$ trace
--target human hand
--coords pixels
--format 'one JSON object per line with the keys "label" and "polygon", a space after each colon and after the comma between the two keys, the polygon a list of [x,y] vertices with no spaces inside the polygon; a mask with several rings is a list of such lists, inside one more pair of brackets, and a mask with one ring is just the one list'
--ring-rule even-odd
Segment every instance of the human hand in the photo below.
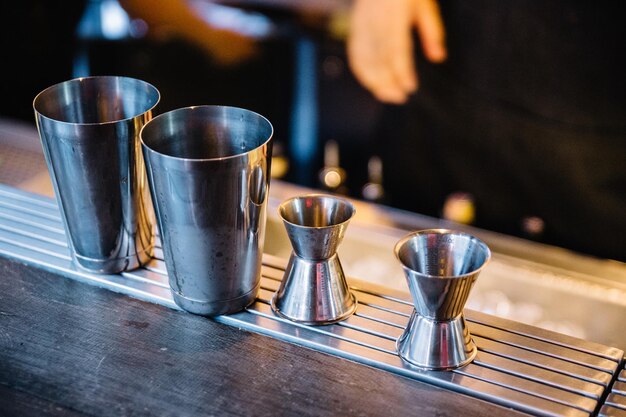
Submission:
{"label": "human hand", "polygon": [[408,96],[417,90],[418,82],[413,56],[412,29],[417,30],[425,57],[432,62],[441,62],[446,59],[445,32],[437,0],[355,0],[351,13],[347,47],[349,65],[357,80],[378,99],[384,102],[399,104],[406,102]]}

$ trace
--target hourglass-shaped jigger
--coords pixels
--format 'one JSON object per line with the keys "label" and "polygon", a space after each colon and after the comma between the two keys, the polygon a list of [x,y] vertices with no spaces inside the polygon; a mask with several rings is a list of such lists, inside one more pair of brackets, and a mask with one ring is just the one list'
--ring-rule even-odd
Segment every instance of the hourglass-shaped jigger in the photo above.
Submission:
{"label": "hourglass-shaped jigger", "polygon": [[488,262],[491,256],[489,248],[480,240],[468,234],[442,229],[416,231],[401,239],[396,245],[394,251],[404,270],[415,308],[404,332],[397,342],[398,355],[409,363],[423,369],[436,370],[448,370],[458,368],[472,361],[476,354],[476,348],[463,317],[463,309],[473,285],[482,269]]}
{"label": "hourglass-shaped jigger", "polygon": [[279,213],[283,221],[293,249],[281,284],[271,301],[272,308],[278,315],[300,323],[319,325],[334,323],[346,318],[356,310],[356,299],[349,289],[337,253],[337,249],[343,238],[349,222],[355,212],[353,205],[346,200],[328,195],[310,194],[286,200],[279,208]]}

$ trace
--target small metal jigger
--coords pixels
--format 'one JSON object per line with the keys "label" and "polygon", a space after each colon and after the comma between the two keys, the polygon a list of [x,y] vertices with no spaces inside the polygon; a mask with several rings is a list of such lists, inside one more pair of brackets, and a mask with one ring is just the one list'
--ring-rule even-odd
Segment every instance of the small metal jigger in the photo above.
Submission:
{"label": "small metal jigger", "polygon": [[281,284],[271,301],[272,308],[276,314],[296,322],[314,325],[322,325],[337,322],[348,317],[356,310],[357,304],[355,297],[349,290],[342,267],[336,252],[355,210],[352,204],[346,200],[328,195],[310,194],[287,200],[280,205],[279,212],[284,224],[293,249]]}
{"label": "small metal jigger", "polygon": [[414,303],[414,309],[404,332],[397,342],[397,350],[400,357],[412,365],[428,370],[450,370],[466,365],[474,359],[477,350],[464,319],[463,310],[471,289],[479,274],[491,257],[490,249],[482,241],[468,234],[442,229],[433,229],[411,233],[397,243],[394,250],[396,256],[402,265]]}

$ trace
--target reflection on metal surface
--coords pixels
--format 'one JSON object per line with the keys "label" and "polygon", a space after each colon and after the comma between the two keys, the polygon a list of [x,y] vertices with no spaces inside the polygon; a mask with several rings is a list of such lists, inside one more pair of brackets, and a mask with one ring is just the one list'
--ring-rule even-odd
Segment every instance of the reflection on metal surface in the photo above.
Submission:
{"label": "reflection on metal surface", "polygon": [[601,417],[610,417],[608,416],[619,417],[626,416],[626,370],[622,369],[618,375],[618,378],[614,381],[609,394],[603,406],[602,406],[598,415]]}
{"label": "reflection on metal surface", "polygon": [[110,76],[95,76],[70,80],[46,88],[35,97],[33,107],[43,150],[70,244],[72,256],[82,268],[95,273],[115,273],[136,268],[150,260],[153,252],[153,213],[146,182],[146,173],[140,151],[139,132],[143,125],[151,119],[153,110],[160,100],[160,92],[149,83],[134,78]]}
{"label": "reflection on metal surface", "polygon": [[157,219],[174,299],[184,310],[201,315],[214,315],[232,313],[241,310],[254,301],[259,284],[270,176],[270,162],[274,127],[265,117],[243,108],[207,105],[182,108],[161,114],[147,123],[141,131],[141,143]]}
{"label": "reflection on metal surface", "polygon": [[[352,288],[360,302],[356,313],[341,323],[324,326],[307,326],[281,318],[274,314],[269,304],[270,299],[279,286],[286,264],[284,259],[265,254],[259,298],[247,311],[228,316],[217,316],[216,321],[263,334],[414,379],[536,415],[551,416],[589,416],[600,408],[603,397],[618,369],[624,353],[620,350],[470,310],[464,311],[470,331],[478,347],[477,357],[471,364],[451,372],[421,371],[403,362],[395,351],[395,342],[406,325],[413,306],[407,295],[370,289],[370,285],[352,281]],[[117,275],[96,275],[77,270],[72,265],[57,207],[51,199],[22,192],[0,185],[0,254],[84,282],[174,309],[178,308],[172,299],[161,251],[157,249],[155,258],[146,267]]]}
{"label": "reflection on metal surface", "polygon": [[439,370],[450,370],[466,365],[476,357],[477,349],[467,327],[463,312],[468,296],[479,274],[488,263],[491,256],[490,250],[482,241],[471,235],[444,229],[428,229],[422,231],[410,233],[395,245],[394,252],[403,268],[415,308],[404,332],[397,342],[397,349],[400,356],[410,363],[424,369]]}
{"label": "reflection on metal surface", "polygon": [[[394,244],[409,231],[432,228],[451,228],[473,234],[488,244],[493,254],[489,267],[482,272],[469,297],[466,307],[472,309],[608,345],[626,349],[626,332],[615,330],[623,328],[623,319],[626,315],[626,264],[587,257],[557,248],[442,221],[377,205],[353,201],[357,212],[338,252],[349,283],[353,277],[393,290],[408,293],[408,289],[402,270],[393,253]],[[268,228],[265,252],[280,257],[289,257],[290,245],[283,227],[277,215],[277,208],[282,200],[303,190],[290,184],[274,183],[268,214]],[[602,326],[598,325],[597,317],[602,317]]]}
{"label": "reflection on metal surface", "polygon": [[329,195],[308,194],[289,199],[281,204],[279,211],[293,248],[282,282],[271,301],[272,309],[279,315],[297,322],[315,325],[324,325],[342,320],[353,314],[357,307],[357,302],[353,293],[349,290],[341,264],[336,252],[343,239],[350,220],[354,215],[354,207],[349,201]]}

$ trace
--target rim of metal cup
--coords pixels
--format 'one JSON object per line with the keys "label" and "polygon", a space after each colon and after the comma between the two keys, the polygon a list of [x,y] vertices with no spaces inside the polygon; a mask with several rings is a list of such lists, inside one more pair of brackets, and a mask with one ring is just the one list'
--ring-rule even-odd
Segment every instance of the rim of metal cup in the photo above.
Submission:
{"label": "rim of metal cup", "polygon": [[[139,135],[142,146],[149,152],[163,157],[181,161],[190,161],[194,162],[211,161],[234,159],[255,151],[265,146],[272,140],[274,133],[274,128],[271,122],[264,116],[254,111],[239,107],[222,105],[195,105],[183,107],[168,111],[154,117],[141,128]],[[184,113],[197,110],[208,109],[219,109],[217,108],[228,109],[235,111],[242,111],[257,117],[268,125],[269,129],[269,133],[264,141],[255,147],[248,150],[231,155],[208,158],[190,158],[180,157],[161,152],[154,149],[144,141],[144,131],[162,120],[172,116],[177,113]]]}
{"label": "rim of metal cup", "polygon": [[[60,82],[52,85],[46,88],[37,94],[33,100],[33,108],[37,114],[41,117],[55,122],[81,126],[113,124],[132,119],[153,110],[157,106],[160,101],[161,97],[160,91],[153,85],[143,80],[131,77],[107,75],[97,75],[93,76],[79,77]],[[38,109],[38,103],[45,96],[65,85],[76,83],[96,81],[105,79],[125,79],[145,85],[148,89],[152,89],[156,96],[152,103],[142,111],[126,117],[103,122],[71,122],[50,117]]]}
{"label": "rim of metal cup", "polygon": [[[284,222],[297,227],[311,229],[322,229],[333,228],[347,223],[356,215],[356,209],[352,203],[347,199],[328,194],[318,193],[310,193],[312,194],[301,195],[292,197],[282,202],[278,208],[278,213],[280,217]],[[347,205],[351,209],[351,213],[349,217],[343,221],[338,223],[326,226],[309,226],[296,223],[290,221],[285,218],[282,213],[284,208],[296,200],[301,200],[308,198],[328,198],[336,201],[340,201]]]}
{"label": "rim of metal cup", "polygon": [[[488,265],[491,260],[492,254],[490,249],[487,244],[480,239],[473,235],[465,232],[458,231],[451,229],[426,229],[412,232],[406,235],[397,242],[394,247],[394,254],[396,258],[401,264],[403,269],[420,274],[420,278],[431,279],[458,279],[473,275],[481,271]],[[399,253],[402,246],[412,239],[418,236],[429,235],[429,234],[440,235],[450,235],[463,236],[474,240],[486,250],[486,254],[485,259],[481,266],[463,274],[453,275],[435,275],[419,272],[407,266],[400,258]]]}

